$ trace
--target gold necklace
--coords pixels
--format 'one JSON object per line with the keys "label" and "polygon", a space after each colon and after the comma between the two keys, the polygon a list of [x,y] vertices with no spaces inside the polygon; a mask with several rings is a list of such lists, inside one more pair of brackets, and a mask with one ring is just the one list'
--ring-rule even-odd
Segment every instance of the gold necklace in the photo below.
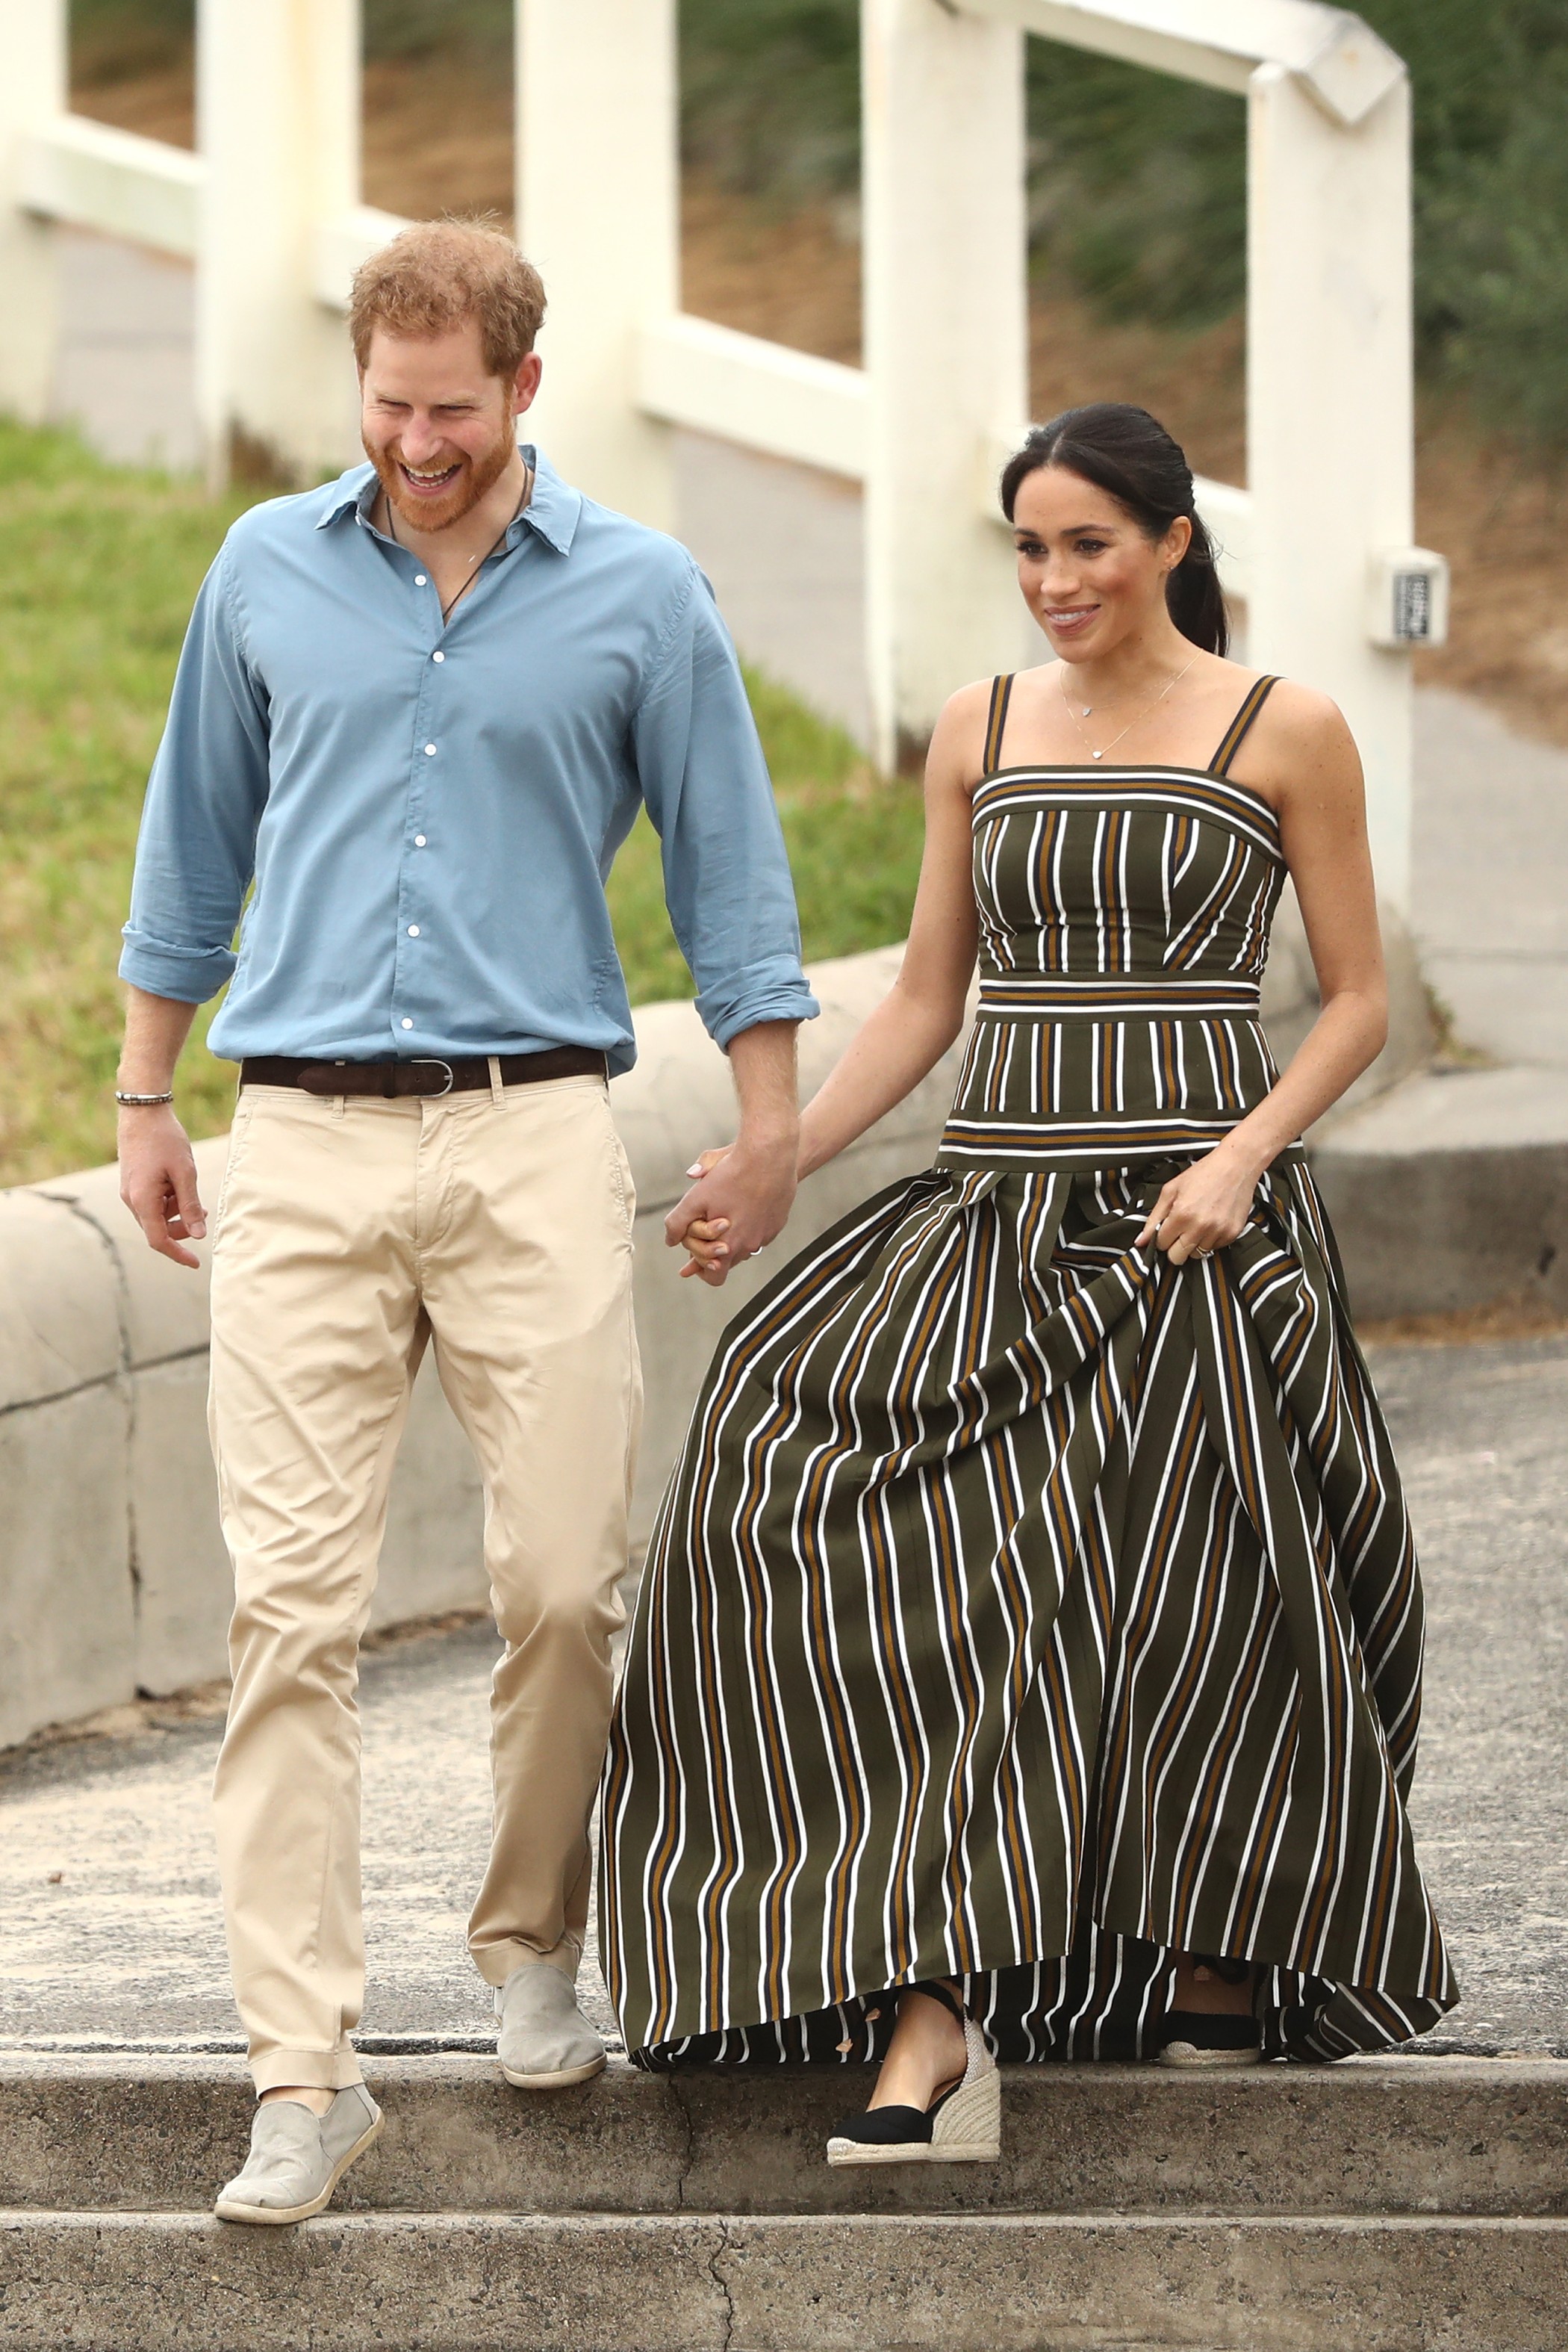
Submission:
{"label": "gold necklace", "polygon": [[[1065,684],[1066,664],[1059,672],[1061,698],[1069,716],[1093,759],[1098,761],[1170,695],[1194,665],[1197,657],[1196,653],[1186,665],[1167,681],[1166,685],[1108,744],[1096,750],[1092,743],[1069,699]],[[1092,715],[1092,705],[1085,705],[1084,715]]]}

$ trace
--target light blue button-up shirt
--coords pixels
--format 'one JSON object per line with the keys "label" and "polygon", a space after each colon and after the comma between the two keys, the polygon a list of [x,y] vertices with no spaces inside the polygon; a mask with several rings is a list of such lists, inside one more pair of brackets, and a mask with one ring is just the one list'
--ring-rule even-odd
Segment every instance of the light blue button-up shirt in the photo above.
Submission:
{"label": "light blue button-up shirt", "polygon": [[[706,1028],[720,1045],[760,1021],[808,1018],[818,1010],[803,979],[793,889],[770,784],[733,649],[705,579],[682,546],[583,498],[531,449],[533,498],[444,624],[436,588],[415,555],[372,527],[376,478],[366,465],[326,488],[254,508],[233,527],[199,594],[146,799],[120,973],[146,992],[197,1003],[232,983],[210,1037],[214,1053],[331,1059],[517,1053],[567,1044],[604,1050],[617,1072],[634,1060],[633,1027],[602,886],[641,803],[661,835],[667,904]],[[236,959],[231,944],[253,879]]]}

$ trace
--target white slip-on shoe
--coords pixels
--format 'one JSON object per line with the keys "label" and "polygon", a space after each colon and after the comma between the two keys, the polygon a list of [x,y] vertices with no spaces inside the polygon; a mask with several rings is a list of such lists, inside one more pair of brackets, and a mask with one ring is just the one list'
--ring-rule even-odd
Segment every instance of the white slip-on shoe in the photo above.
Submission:
{"label": "white slip-on shoe", "polygon": [[274,2100],[258,2105],[253,2120],[250,2154],[241,2172],[220,2191],[214,2209],[219,2219],[245,2223],[275,2225],[299,2222],[323,2211],[345,2171],[380,2136],[384,2119],[361,2082],[339,2090],[325,2115],[319,2116],[297,2100]]}
{"label": "white slip-on shoe", "polygon": [[503,2075],[512,2086],[534,2090],[562,2089],[586,2081],[601,2072],[608,2062],[604,2044],[578,2008],[573,1980],[548,1961],[538,1961],[517,1968],[495,1995],[499,2027],[497,2053]]}
{"label": "white slip-on shoe", "polygon": [[925,2110],[899,2104],[870,2108],[844,2122],[827,2144],[827,2161],[832,2168],[903,2163],[996,2162],[1000,2157],[1000,2075],[979,2027],[943,1984],[923,1981],[914,1989],[942,2000],[963,2027],[967,2055],[966,2072]]}

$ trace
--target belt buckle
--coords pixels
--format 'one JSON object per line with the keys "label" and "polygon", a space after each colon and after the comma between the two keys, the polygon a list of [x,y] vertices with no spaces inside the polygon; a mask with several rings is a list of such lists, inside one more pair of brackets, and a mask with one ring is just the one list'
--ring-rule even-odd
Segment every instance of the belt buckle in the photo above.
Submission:
{"label": "belt buckle", "polygon": [[445,1074],[445,1084],[436,1088],[423,1093],[422,1098],[440,1098],[453,1090],[455,1083],[455,1073],[450,1064],[440,1057],[410,1057],[410,1067],[429,1066],[443,1069]]}

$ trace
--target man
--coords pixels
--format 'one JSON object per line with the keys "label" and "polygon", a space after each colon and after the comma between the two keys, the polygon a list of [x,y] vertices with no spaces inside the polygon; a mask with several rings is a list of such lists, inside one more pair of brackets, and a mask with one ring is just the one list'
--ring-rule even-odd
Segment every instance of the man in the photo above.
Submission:
{"label": "man", "polygon": [[543,287],[505,236],[478,225],[413,226],[361,269],[350,310],[369,467],[249,512],[231,531],[197,601],[147,800],[121,971],[131,993],[119,1091],[123,1194],[154,1249],[187,1266],[206,1227],[187,1140],[172,1110],[172,1073],[196,1004],[230,983],[211,1044],[241,1063],[241,1090],[213,1247],[211,1423],[225,1538],[234,1558],[233,1697],[214,1790],[230,1960],[259,2097],[249,2159],[215,2207],[231,2220],[284,2223],[314,2214],[381,2126],[349,2037],[362,2005],[356,1652],[370,1605],[392,1459],[425,1340],[485,1475],[487,1569],[504,1650],[493,1684],[494,1848],[470,1920],[470,1950],[496,1997],[506,2078],[531,2089],[580,2082],[605,2063],[572,1991],[588,1915],[590,1814],[605,1743],[640,1392],[631,1316],[632,1194],[605,1082],[633,1059],[633,1031],[601,886],[641,803],[662,835],[667,901],[709,1031],[730,1055],[741,1108],[737,1148],[689,1196],[687,1213],[727,1218],[732,1263],[763,1246],[786,1220],[796,1180],[795,1024],[810,1013],[782,836],[732,648],[688,553],[572,490],[516,432],[538,387]]}

